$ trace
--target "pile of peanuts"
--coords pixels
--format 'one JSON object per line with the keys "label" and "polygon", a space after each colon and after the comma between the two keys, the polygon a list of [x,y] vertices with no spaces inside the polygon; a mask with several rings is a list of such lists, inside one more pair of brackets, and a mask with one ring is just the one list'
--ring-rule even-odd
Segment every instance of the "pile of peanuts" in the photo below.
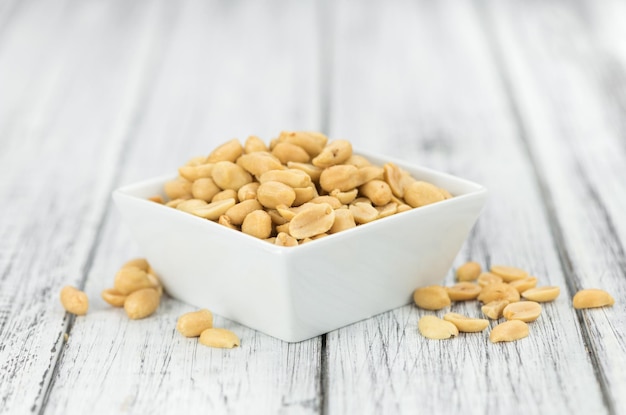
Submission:
{"label": "pile of peanuts", "polygon": [[[416,289],[413,296],[415,304],[421,309],[432,310],[440,310],[450,306],[452,301],[460,301],[477,300],[482,303],[481,312],[490,319],[497,320],[503,317],[506,321],[494,326],[489,336],[491,342],[505,342],[518,340],[529,336],[529,323],[538,319],[542,311],[541,303],[555,300],[561,294],[558,286],[545,286],[537,287],[537,278],[529,275],[526,271],[514,267],[498,265],[491,266],[489,272],[483,272],[479,263],[467,262],[458,268],[456,274],[458,282],[450,287],[433,285]],[[474,318],[455,313],[446,313],[442,319],[432,315],[422,316],[418,323],[418,329],[423,336],[432,339],[446,339],[456,336],[461,332],[481,332],[489,326],[489,320],[481,318]],[[598,289],[585,289],[577,292],[573,299],[573,305],[577,309],[600,307],[614,305],[614,299],[605,291]]]}
{"label": "pile of peanuts", "polygon": [[[131,319],[142,319],[151,315],[158,309],[163,291],[162,285],[149,263],[143,257],[127,261],[116,274],[114,281],[114,287],[102,291],[101,296],[107,303],[115,307],[124,307],[127,316]],[[198,337],[201,344],[212,347],[223,348],[232,348],[240,345],[239,338],[232,332],[226,329],[213,327],[213,316],[209,310],[203,309],[198,311],[187,313],[179,317],[176,328],[184,337]],[[67,312],[77,315],[87,315],[89,304],[88,296],[83,291],[71,286],[66,286],[61,290],[60,297],[61,304]]]}
{"label": "pile of peanuts", "polygon": [[179,177],[164,184],[164,192],[169,200],[164,202],[159,195],[149,199],[155,201],[281,246],[294,246],[395,214],[450,198],[450,192],[425,181],[419,181],[393,163],[377,166],[373,165],[364,157],[353,154],[351,142],[344,140],[329,141],[325,135],[315,132],[282,132],[279,137],[272,140],[268,146],[256,136],[250,136],[243,145],[236,139],[223,143],[207,156],[194,157],[178,169]]}

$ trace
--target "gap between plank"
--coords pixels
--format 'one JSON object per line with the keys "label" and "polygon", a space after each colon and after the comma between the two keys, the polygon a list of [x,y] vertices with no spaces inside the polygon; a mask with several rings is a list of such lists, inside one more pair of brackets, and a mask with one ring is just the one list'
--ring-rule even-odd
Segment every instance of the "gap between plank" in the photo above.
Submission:
{"label": "gap between plank", "polygon": [[[151,86],[155,80],[162,65],[166,47],[160,47],[171,32],[177,17],[175,12],[171,10],[161,13],[159,25],[161,35],[156,37],[150,46],[151,50],[146,61],[141,83],[134,107],[130,112],[128,127],[123,135],[115,169],[110,181],[107,191],[109,195],[119,184],[122,169],[125,165],[132,146],[132,140],[143,120],[145,109],[154,91]],[[87,259],[82,269],[82,277],[79,283],[79,289],[83,290],[95,259],[97,251],[103,236],[103,230],[107,222],[109,212],[112,208],[112,197],[107,197],[106,205],[98,222],[94,239],[89,249]],[[44,396],[38,414],[42,415],[46,408],[51,392],[54,387],[59,368],[63,358],[66,339],[57,341],[57,343],[61,349],[56,358],[50,379],[45,390]],[[68,322],[61,336],[65,333],[69,335],[74,325],[76,316],[69,314]],[[44,372],[41,384],[42,386],[37,397],[41,396],[49,369]],[[36,401],[32,407],[31,412],[36,412]]]}
{"label": "gap between plank", "polygon": [[[474,2],[485,39],[501,81],[512,117],[518,130],[518,137],[530,163],[541,197],[544,201],[543,208],[548,220],[550,233],[557,251],[560,264],[566,277],[565,282],[570,299],[579,288],[579,279],[572,265],[572,261],[566,247],[564,235],[557,217],[555,206],[547,185],[543,179],[544,175],[530,144],[527,130],[519,107],[517,103],[506,63],[497,39],[497,34],[484,2],[479,0]],[[590,351],[589,355],[596,378],[599,384],[604,404],[611,415],[617,413],[610,395],[606,380],[601,370],[600,363],[589,332],[580,311],[576,311],[583,341],[586,349]],[[594,199],[601,211],[605,212],[600,202],[594,193]],[[588,181],[583,181],[586,187],[591,190]]]}

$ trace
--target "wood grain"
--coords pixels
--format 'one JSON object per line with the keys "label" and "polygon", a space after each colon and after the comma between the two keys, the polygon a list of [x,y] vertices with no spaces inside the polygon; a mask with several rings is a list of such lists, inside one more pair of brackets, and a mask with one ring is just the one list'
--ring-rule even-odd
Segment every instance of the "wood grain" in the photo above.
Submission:
{"label": "wood grain", "polygon": [[[485,266],[500,263],[526,268],[543,283],[567,287],[553,238],[531,161],[527,155],[518,124],[499,81],[499,70],[481,27],[483,23],[472,6],[455,2],[420,3],[393,1],[378,9],[342,2],[336,14],[333,89],[331,135],[355,138],[371,149],[467,177],[487,186],[491,199],[456,264],[473,258]],[[462,335],[452,341],[432,341],[419,336],[416,327],[419,317],[428,313],[408,306],[329,334],[326,342],[328,358],[327,413],[409,413],[418,408],[425,413],[604,413],[608,411],[579,331],[577,317],[566,294],[553,304],[547,304],[540,320],[531,325],[531,336],[514,344],[490,344],[486,333]],[[477,304],[454,304],[450,310],[480,316]],[[367,68],[356,67],[354,63],[368,60]]]}
{"label": "wood grain", "polygon": [[[116,211],[112,210],[108,215],[86,286],[87,293],[94,299],[93,312],[74,325],[50,394],[46,412],[63,414],[83,412],[97,408],[118,413],[195,412],[202,408],[212,413],[275,413],[279,412],[318,413],[320,406],[320,339],[288,344],[217,316],[215,325],[232,329],[241,338],[241,347],[233,350],[210,349],[180,335],[175,329],[177,317],[193,308],[170,298],[164,300],[156,316],[140,321],[129,321],[122,310],[112,309],[98,298],[101,291],[111,285],[115,271],[127,259],[140,253],[130,239]],[[158,46],[164,55],[145,106],[138,119],[121,166],[120,184],[174,171],[192,155],[205,154],[234,135],[243,140],[252,132],[268,141],[283,128],[298,126],[313,128],[316,124],[320,99],[315,86],[302,81],[317,78],[315,12],[312,3],[271,2],[263,6],[249,3],[235,7],[224,2],[185,2],[172,23],[174,29]],[[303,16],[296,22],[291,15]]]}

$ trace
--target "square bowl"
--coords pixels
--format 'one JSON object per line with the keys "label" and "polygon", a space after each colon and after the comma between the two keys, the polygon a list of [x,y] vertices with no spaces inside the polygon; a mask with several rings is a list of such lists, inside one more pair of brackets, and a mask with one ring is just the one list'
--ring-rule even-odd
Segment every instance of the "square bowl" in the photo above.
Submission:
{"label": "square bowl", "polygon": [[150,196],[163,195],[163,184],[173,176],[161,177],[122,187],[114,191],[113,196],[124,220],[143,253],[160,277],[167,292],[175,298],[215,313],[285,341],[294,342],[305,340],[409,303],[416,287],[441,283],[484,206],[487,192],[483,186],[457,177],[400,161],[359,152],[377,166],[391,161],[412,174],[416,179],[430,182],[449,191],[455,197],[397,214],[294,247],[277,246],[202,218],[147,200]]}

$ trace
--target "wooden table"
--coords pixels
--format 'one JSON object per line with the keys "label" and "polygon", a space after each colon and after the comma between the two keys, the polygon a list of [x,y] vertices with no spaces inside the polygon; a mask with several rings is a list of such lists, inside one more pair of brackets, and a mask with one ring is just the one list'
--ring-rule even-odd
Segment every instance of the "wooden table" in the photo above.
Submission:
{"label": "wooden table", "polygon": [[[543,1],[264,1],[5,1],[0,2],[0,231],[0,414],[227,413],[395,414],[399,413],[626,414],[626,3],[617,0]],[[446,341],[425,340],[417,331],[417,320],[426,312],[409,305],[301,343],[286,343],[217,316],[216,324],[239,333],[242,347],[232,350],[209,349],[175,332],[176,317],[194,308],[167,296],[154,317],[130,322],[122,310],[109,307],[99,296],[123,261],[140,254],[110,200],[111,191],[120,185],[171,172],[193,155],[204,154],[228,139],[256,134],[267,140],[287,129],[313,129],[351,140],[358,149],[385,154],[484,183],[490,193],[488,204],[453,266],[472,259],[486,266],[497,263],[522,267],[538,277],[541,285],[560,285],[562,296],[546,306],[527,339],[512,343],[490,344],[487,331]],[[614,307],[576,312],[570,299],[578,289],[593,287],[608,289],[616,299]],[[67,284],[83,287],[92,304],[86,317],[71,317],[59,306],[59,289]],[[477,304],[457,303],[449,310],[478,315]],[[453,282],[453,268],[444,283]]]}

